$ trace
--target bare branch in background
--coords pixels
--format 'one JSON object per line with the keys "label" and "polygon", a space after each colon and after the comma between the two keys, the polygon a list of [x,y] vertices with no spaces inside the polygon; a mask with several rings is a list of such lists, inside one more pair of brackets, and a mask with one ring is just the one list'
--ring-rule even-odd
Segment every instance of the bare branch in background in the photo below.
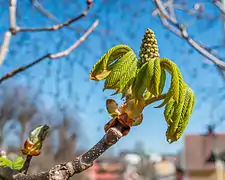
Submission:
{"label": "bare branch in background", "polygon": [[[57,24],[61,24],[60,20],[59,20],[52,14],[43,7],[38,1],[39,0],[31,0],[32,5],[38,10],[36,11],[38,11],[45,16],[50,20]],[[79,31],[78,28],[72,27],[70,26],[68,26],[66,27],[72,30]]]}
{"label": "bare branch in background", "polygon": [[187,29],[184,25],[178,22],[177,21],[177,20],[170,16],[170,15],[165,9],[161,0],[154,0],[155,5],[158,10],[161,21],[164,26],[169,30],[178,36],[182,38],[187,41],[189,45],[190,45],[195,49],[201,54],[214,63],[222,70],[225,70],[225,62],[210,52],[203,46],[198,42],[189,36]]}
{"label": "bare branch in background", "polygon": [[10,27],[10,29],[12,29],[16,28],[16,8],[17,0],[9,0],[9,15],[10,23],[9,21]]}
{"label": "bare branch in background", "polygon": [[41,62],[46,59],[55,59],[63,57],[68,55],[69,54],[81,44],[94,30],[97,26],[99,22],[99,20],[96,20],[92,25],[79,40],[78,40],[71,46],[67,49],[61,52],[53,54],[47,54],[38,59],[31,63],[25,66],[22,66],[10,72],[9,72],[1,78],[0,79],[0,83],[1,83],[7,79],[8,79],[14,76],[19,73],[24,71],[33,66]]}
{"label": "bare branch in background", "polygon": [[92,6],[92,4],[91,3],[87,3],[87,8],[78,16],[72,19],[66,21],[66,22],[52,26],[48,27],[34,28],[25,28],[17,27],[15,30],[16,34],[18,32],[31,32],[46,31],[53,31],[58,30],[66,26],[68,26],[74,22],[79,20],[80,19],[86,16],[88,12],[88,11]]}
{"label": "bare branch in background", "polygon": [[8,31],[6,32],[5,32],[2,44],[0,48],[0,65],[2,65],[2,63],[3,63],[8,51],[9,46],[12,35],[13,34],[9,31]]}
{"label": "bare branch in background", "polygon": [[[16,35],[16,33],[21,32],[30,32],[49,31],[53,31],[58,30],[64,27],[66,27],[73,23],[73,22],[77,21],[86,16],[89,10],[93,5],[92,1],[88,0],[86,1],[87,7],[80,15],[63,23],[58,24],[50,27],[32,28],[25,28],[17,27],[16,22],[16,6],[17,0],[10,0],[9,3],[9,15],[10,23],[9,21],[10,26],[9,30],[5,33],[3,40],[3,42],[0,48],[0,66],[3,63],[8,51],[10,42],[12,35]],[[37,1],[36,2],[37,4]]]}

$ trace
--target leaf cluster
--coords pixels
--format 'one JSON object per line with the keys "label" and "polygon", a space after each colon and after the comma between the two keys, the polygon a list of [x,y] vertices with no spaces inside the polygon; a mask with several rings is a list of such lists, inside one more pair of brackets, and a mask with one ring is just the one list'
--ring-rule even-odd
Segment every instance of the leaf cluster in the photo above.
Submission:
{"label": "leaf cluster", "polygon": [[[153,102],[164,99],[163,101],[157,108],[165,106],[164,114],[168,127],[166,134],[167,138],[167,141],[172,142],[177,141],[183,133],[193,110],[195,102],[195,96],[192,90],[184,81],[181,72],[175,63],[169,59],[159,57],[158,48],[156,44],[157,43],[153,31],[148,28],[143,38],[138,60],[133,50],[128,45],[117,45],[107,51],[93,67],[90,74],[90,80],[105,80],[104,85],[104,89],[111,89],[116,91],[113,95],[121,93],[126,99],[135,99],[136,102],[145,100],[145,106],[146,106]],[[162,94],[164,90],[167,74],[171,74],[171,80],[169,90],[164,94]]]}

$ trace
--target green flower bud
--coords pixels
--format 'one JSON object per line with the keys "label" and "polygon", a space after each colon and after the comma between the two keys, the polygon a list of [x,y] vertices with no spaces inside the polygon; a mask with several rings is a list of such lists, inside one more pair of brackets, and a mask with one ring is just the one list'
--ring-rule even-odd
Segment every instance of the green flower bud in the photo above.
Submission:
{"label": "green flower bud", "polygon": [[144,62],[150,59],[157,57],[159,57],[158,47],[157,45],[157,41],[155,37],[154,32],[150,29],[148,28],[146,31],[142,40],[142,44],[141,44],[139,56],[141,60],[142,61]]}

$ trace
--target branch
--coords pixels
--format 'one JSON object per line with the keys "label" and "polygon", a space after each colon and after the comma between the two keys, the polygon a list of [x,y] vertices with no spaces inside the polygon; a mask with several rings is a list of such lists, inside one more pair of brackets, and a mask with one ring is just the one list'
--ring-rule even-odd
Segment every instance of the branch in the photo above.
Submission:
{"label": "branch", "polygon": [[10,29],[12,29],[16,28],[16,8],[17,0],[9,0],[9,18],[10,16],[9,20],[10,18],[10,24],[9,22],[10,26]]}
{"label": "branch", "polygon": [[207,49],[200,45],[200,43],[199,43],[190,37],[185,26],[183,24],[179,24],[176,19],[175,19],[168,14],[163,5],[161,1],[162,0],[154,0],[154,2],[156,6],[160,13],[160,18],[164,26],[172,32],[185,40],[195,49],[201,54],[213,62],[219,67],[224,70],[225,70],[225,62],[220,59],[213,54],[208,51]]}
{"label": "branch", "polygon": [[52,26],[48,27],[34,28],[25,28],[17,27],[15,30],[16,34],[18,32],[32,32],[47,31],[53,31],[58,30],[66,26],[68,26],[74,22],[77,21],[82,18],[86,16],[89,10],[93,5],[92,3],[88,3],[87,1],[87,8],[78,16],[72,19],[66,21],[66,22]]}
{"label": "branch", "polygon": [[[0,173],[5,179],[10,180],[67,180],[76,174],[84,171],[92,166],[94,161],[113,145],[117,143],[122,136],[123,127],[119,124],[115,127],[113,127],[108,130],[101,140],[88,151],[85,153],[81,155],[74,160],[64,163],[62,163],[51,168],[48,172],[44,172],[31,175],[21,174],[23,173],[16,174],[16,172],[4,168],[0,168]],[[2,175],[1,171],[3,170],[5,171]],[[6,178],[11,177],[8,179]],[[8,175],[7,177],[5,176]]]}
{"label": "branch", "polygon": [[12,35],[13,34],[9,31],[8,31],[6,32],[5,32],[2,45],[1,44],[0,51],[0,65],[2,65],[7,54],[9,47],[10,42]]}
{"label": "branch", "polygon": [[24,71],[33,66],[41,62],[46,59],[55,59],[63,57],[68,55],[69,54],[81,44],[91,33],[97,26],[99,22],[99,20],[96,20],[92,25],[85,33],[82,37],[71,46],[67,49],[61,52],[53,54],[47,54],[38,59],[31,63],[25,66],[22,66],[13,70],[14,71],[9,72],[6,74],[1,78],[0,79],[0,83],[1,83],[7,79],[8,79],[14,76],[19,73]]}

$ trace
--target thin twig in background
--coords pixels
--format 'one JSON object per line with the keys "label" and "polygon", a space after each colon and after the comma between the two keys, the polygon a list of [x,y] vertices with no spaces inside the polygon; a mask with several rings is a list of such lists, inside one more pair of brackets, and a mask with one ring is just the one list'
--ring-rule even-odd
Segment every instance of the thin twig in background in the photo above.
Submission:
{"label": "thin twig in background", "polygon": [[159,14],[163,25],[172,32],[174,33],[178,36],[184,39],[195,49],[201,54],[213,62],[220,68],[223,70],[225,70],[225,62],[220,59],[213,54],[208,51],[196,41],[190,37],[185,26],[184,25],[177,22],[177,20],[170,16],[166,10],[165,9],[161,1],[162,0],[154,0],[154,2],[156,6],[160,13]]}
{"label": "thin twig in background", "polygon": [[48,27],[34,28],[26,28],[18,27],[16,28],[16,32],[32,32],[47,31],[53,31],[61,29],[62,27],[66,27],[73,23],[74,22],[75,22],[84,17],[87,15],[88,11],[92,6],[92,4],[87,4],[87,8],[78,16],[72,19],[66,21],[66,22],[52,26]]}
{"label": "thin twig in background", "polygon": [[55,59],[63,57],[68,55],[69,54],[81,44],[94,30],[97,26],[99,24],[99,20],[96,20],[91,26],[84,34],[84,35],[71,46],[65,50],[61,52],[53,54],[47,54],[36,60],[29,64],[25,66],[22,66],[6,74],[1,78],[0,79],[0,83],[1,83],[6,80],[14,76],[19,73],[24,71],[33,66],[41,62],[46,59]]}
{"label": "thin twig in background", "polygon": [[[32,7],[33,5],[37,11],[38,11],[45,16],[50,20],[57,24],[61,24],[60,20],[59,20],[52,14],[43,7],[38,1],[39,0],[31,0]],[[72,30],[74,30],[78,32],[80,31],[79,29],[74,27],[68,26],[66,27]]]}

